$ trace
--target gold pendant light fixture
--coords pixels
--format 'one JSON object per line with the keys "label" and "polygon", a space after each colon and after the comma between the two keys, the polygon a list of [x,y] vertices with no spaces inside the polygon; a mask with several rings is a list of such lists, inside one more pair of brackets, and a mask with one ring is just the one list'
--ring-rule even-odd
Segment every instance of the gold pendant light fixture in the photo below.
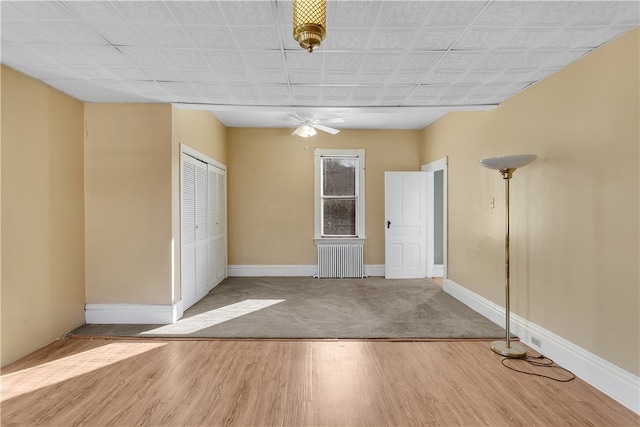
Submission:
{"label": "gold pendant light fixture", "polygon": [[293,37],[302,47],[310,53],[319,46],[326,36],[326,0],[293,0]]}

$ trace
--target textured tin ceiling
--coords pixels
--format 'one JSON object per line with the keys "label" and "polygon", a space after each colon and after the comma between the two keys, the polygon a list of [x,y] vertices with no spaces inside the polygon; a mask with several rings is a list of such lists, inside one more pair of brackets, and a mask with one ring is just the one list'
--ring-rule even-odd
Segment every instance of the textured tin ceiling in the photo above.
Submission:
{"label": "textured tin ceiling", "polygon": [[133,102],[182,104],[186,107],[209,109],[227,126],[284,126],[291,112],[345,117],[339,128],[422,128],[449,111],[490,108],[639,24],[639,1],[463,1],[328,0],[327,9],[327,37],[318,50],[307,54],[292,38],[292,0],[234,1],[2,1],[1,5],[2,63],[85,102]]}

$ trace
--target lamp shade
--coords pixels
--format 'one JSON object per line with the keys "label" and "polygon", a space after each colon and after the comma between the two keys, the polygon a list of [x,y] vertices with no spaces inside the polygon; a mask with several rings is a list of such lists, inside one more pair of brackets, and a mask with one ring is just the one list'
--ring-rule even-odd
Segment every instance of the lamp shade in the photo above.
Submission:
{"label": "lamp shade", "polygon": [[496,170],[509,169],[514,169],[522,167],[532,162],[537,159],[537,155],[527,154],[525,155],[515,155],[494,157],[480,160],[480,164],[485,167]]}

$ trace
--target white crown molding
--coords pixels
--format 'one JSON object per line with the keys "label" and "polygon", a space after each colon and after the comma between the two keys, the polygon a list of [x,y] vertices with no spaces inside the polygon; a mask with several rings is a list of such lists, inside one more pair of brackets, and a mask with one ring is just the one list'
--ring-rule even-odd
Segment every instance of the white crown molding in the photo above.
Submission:
{"label": "white crown molding", "polygon": [[[640,377],[633,374],[549,331],[519,316],[511,313],[511,332],[520,338],[522,342],[566,368],[585,381],[636,413],[640,414]],[[466,305],[500,326],[505,327],[505,311],[503,307],[486,299],[449,279],[444,279],[443,290]],[[532,343],[532,338],[539,340],[540,347]]]}

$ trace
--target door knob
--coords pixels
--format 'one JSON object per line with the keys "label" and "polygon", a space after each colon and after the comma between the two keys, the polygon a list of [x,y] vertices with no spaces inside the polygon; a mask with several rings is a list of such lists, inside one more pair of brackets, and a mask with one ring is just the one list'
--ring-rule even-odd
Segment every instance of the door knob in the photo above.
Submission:
{"label": "door knob", "polygon": [[391,221],[387,221],[387,227],[389,230],[391,223]]}

